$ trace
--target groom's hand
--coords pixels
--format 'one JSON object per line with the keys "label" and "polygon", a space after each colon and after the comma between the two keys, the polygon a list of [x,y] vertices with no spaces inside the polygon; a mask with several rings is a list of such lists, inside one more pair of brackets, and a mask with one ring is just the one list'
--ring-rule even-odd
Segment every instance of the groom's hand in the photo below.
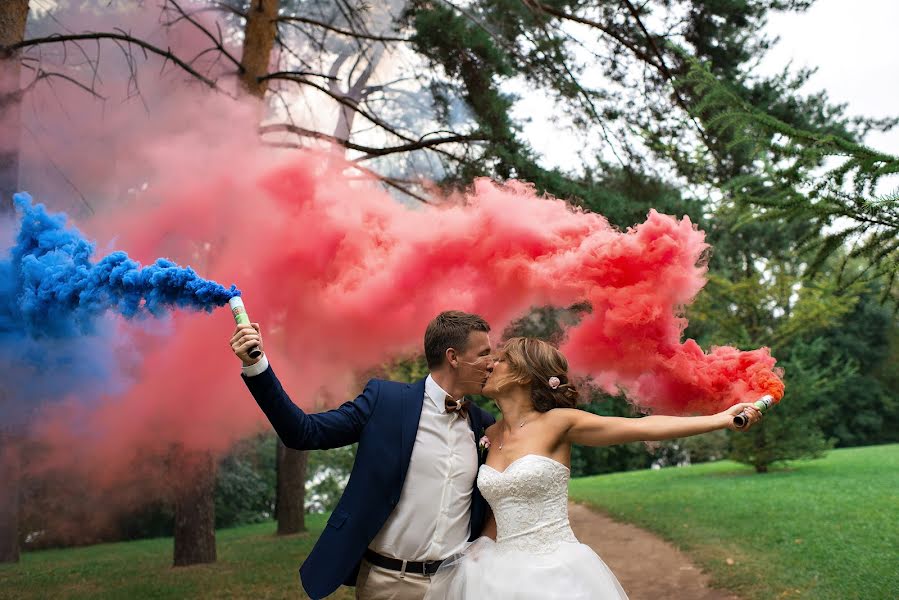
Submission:
{"label": "groom's hand", "polygon": [[230,340],[232,350],[237,357],[241,359],[243,366],[250,366],[261,360],[262,354],[255,358],[251,358],[248,353],[252,348],[257,347],[260,351],[264,353],[263,342],[259,325],[258,323],[237,325],[233,335]]}

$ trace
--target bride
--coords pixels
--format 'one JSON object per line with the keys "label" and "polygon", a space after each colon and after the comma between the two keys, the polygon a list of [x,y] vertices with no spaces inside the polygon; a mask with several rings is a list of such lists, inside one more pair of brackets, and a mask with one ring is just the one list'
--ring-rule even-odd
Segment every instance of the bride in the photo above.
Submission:
{"label": "bride", "polygon": [[571,443],[598,446],[686,437],[725,428],[734,429],[733,416],[744,410],[750,417],[746,429],[761,418],[761,414],[752,404],[738,404],[724,412],[709,416],[622,418],[595,415],[575,408],[579,392],[569,383],[567,359],[553,346],[535,338],[511,338],[500,353],[481,393],[495,400],[503,417],[486,430],[482,445],[489,449],[487,459],[478,472],[477,485],[492,509],[484,534],[459,555],[444,562],[432,578],[426,600],[460,599],[545,600],[602,600],[626,598],[626,594],[608,567],[589,547],[578,542],[569,525],[567,503]]}

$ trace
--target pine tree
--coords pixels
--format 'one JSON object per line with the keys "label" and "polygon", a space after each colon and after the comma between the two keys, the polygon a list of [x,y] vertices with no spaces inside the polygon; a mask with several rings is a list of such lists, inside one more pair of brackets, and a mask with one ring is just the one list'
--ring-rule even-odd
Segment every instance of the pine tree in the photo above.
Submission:
{"label": "pine tree", "polygon": [[846,249],[843,262],[862,259],[865,267],[846,279],[844,267],[836,271],[841,282],[850,282],[860,278],[884,277],[883,297],[894,291],[899,268],[899,186],[882,195],[878,191],[885,178],[899,174],[899,158],[870,148],[841,134],[799,128],[753,106],[713,75],[706,65],[694,60],[687,74],[680,81],[678,85],[692,89],[699,97],[691,110],[728,148],[754,160],[762,168],[735,176],[723,184],[722,189],[739,204],[752,209],[743,214],[737,225],[753,220],[765,223],[784,222],[801,224],[804,230],[793,240],[795,249],[808,260],[807,275],[814,276],[828,259]]}

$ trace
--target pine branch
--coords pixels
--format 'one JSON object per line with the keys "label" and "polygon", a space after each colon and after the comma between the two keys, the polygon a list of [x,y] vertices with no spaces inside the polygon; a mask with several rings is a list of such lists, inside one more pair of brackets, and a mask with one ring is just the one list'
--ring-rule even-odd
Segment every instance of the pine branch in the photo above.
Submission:
{"label": "pine branch", "polygon": [[[881,197],[875,196],[877,186],[884,177],[899,174],[899,158],[840,136],[797,128],[751,105],[715,77],[703,64],[689,58],[690,68],[677,84],[688,87],[698,96],[692,108],[693,114],[731,151],[741,151],[753,156],[761,168],[750,174],[733,178],[721,187],[738,201],[764,211],[752,213],[755,217],[813,224],[812,230],[796,242],[797,251],[812,253],[807,273],[812,276],[833,256],[840,254],[864,261],[886,281],[895,282],[899,266],[897,255],[899,235],[899,190]],[[842,160],[838,165],[825,169],[823,175],[817,172],[834,158]],[[827,231],[835,226],[839,227],[838,231]]]}

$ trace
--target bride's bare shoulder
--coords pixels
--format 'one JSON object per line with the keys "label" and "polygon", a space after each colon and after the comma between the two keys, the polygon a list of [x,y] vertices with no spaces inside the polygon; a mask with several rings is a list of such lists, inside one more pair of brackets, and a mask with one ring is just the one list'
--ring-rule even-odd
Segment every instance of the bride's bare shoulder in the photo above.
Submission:
{"label": "bride's bare shoulder", "polygon": [[557,421],[568,421],[582,413],[581,409],[571,408],[553,408],[545,413],[545,417]]}
{"label": "bride's bare shoulder", "polygon": [[545,413],[544,417],[553,428],[566,430],[571,428],[577,422],[578,418],[583,416],[584,411],[574,408],[553,408]]}

